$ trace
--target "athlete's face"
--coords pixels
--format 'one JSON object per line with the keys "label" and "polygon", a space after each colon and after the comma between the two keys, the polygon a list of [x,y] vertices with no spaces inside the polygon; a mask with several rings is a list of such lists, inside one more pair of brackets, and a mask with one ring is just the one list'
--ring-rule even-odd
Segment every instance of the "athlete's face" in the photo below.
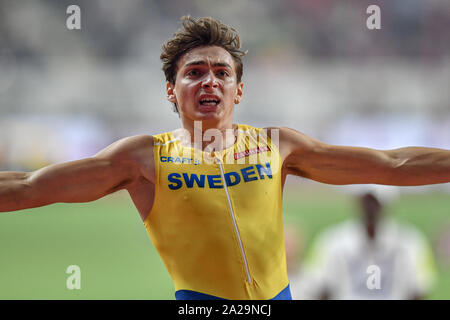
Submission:
{"label": "athlete's face", "polygon": [[166,88],[169,101],[177,104],[182,120],[200,121],[204,120],[221,121],[232,121],[232,117],[234,105],[241,101],[243,84],[237,82],[234,60],[230,54],[223,48],[216,46],[201,46],[193,49],[182,55],[178,61],[175,85],[168,83]]}

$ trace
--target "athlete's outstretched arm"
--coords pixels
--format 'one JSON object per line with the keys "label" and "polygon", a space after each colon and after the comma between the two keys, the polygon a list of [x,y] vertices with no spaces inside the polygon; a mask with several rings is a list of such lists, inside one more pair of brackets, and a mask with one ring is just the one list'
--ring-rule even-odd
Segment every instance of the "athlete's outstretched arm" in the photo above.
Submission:
{"label": "athlete's outstretched arm", "polygon": [[153,157],[147,153],[152,153],[153,140],[152,136],[135,136],[120,140],[112,144],[94,156],[86,159],[48,166],[33,172],[0,172],[0,212],[12,211],[42,206],[59,202],[73,203],[93,201],[118,190],[128,188],[144,175],[148,180],[153,178],[144,171],[150,169],[142,167],[143,159],[147,159],[148,166],[153,166]]}
{"label": "athlete's outstretched arm", "polygon": [[420,147],[408,147],[390,150],[378,150],[367,148],[330,145],[319,141],[292,129],[286,128],[279,128],[279,144],[283,159],[283,167],[288,173],[304,177],[324,183],[340,185],[349,184],[376,184],[405,186],[424,185],[450,182],[450,150]]}

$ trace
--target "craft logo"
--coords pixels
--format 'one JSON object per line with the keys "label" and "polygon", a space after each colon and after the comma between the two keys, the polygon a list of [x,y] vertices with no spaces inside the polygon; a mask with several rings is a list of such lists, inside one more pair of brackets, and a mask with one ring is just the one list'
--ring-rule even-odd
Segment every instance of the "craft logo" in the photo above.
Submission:
{"label": "craft logo", "polygon": [[164,162],[178,164],[192,164],[197,165],[202,163],[197,159],[190,158],[186,157],[181,157],[173,156],[175,157],[167,156],[161,156],[160,158],[160,162]]}

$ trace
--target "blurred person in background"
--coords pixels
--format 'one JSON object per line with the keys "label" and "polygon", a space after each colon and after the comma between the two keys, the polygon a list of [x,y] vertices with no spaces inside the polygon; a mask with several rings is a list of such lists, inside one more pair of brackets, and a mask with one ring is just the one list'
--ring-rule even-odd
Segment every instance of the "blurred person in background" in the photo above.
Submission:
{"label": "blurred person in background", "polygon": [[5,149],[6,149],[2,144],[0,140],[0,170],[6,170],[6,158],[5,153],[6,155]]}
{"label": "blurred person in background", "polygon": [[[144,135],[128,137],[114,143],[90,158],[50,166],[31,172],[0,172],[0,212],[12,211],[43,206],[58,202],[75,203],[93,201],[119,190],[127,190],[131,197],[157,250],[174,282],[176,299],[291,299],[286,263],[282,216],[282,191],[287,175],[296,175],[324,183],[337,185],[366,183],[410,186],[450,182],[450,151],[436,148],[410,147],[388,150],[329,145],[290,128],[282,127],[258,128],[243,124],[233,124],[234,106],[243,99],[242,62],[243,51],[237,31],[215,19],[183,17],[183,28],[164,44],[161,58],[166,79],[167,100],[172,103],[181,120],[182,128],[152,136]],[[258,162],[250,164],[247,157],[256,154]],[[203,136],[213,129],[214,141]],[[197,155],[203,161],[195,162]],[[200,144],[194,139],[201,136]]]}
{"label": "blurred person in background", "polygon": [[291,280],[296,277],[300,266],[300,257],[302,257],[304,248],[304,239],[302,230],[299,227],[292,224],[285,223],[284,232],[285,239],[286,257],[287,269],[288,275]]}
{"label": "blurred person in background", "polygon": [[295,283],[291,281],[294,299],[354,299],[358,300],[369,299],[402,299],[423,299],[429,294],[436,276],[434,257],[432,250],[423,234],[413,226],[396,222],[386,214],[387,201],[380,201],[380,195],[373,191],[362,194],[358,198],[360,212],[358,217],[330,227],[319,234],[313,244],[304,264],[301,268]]}

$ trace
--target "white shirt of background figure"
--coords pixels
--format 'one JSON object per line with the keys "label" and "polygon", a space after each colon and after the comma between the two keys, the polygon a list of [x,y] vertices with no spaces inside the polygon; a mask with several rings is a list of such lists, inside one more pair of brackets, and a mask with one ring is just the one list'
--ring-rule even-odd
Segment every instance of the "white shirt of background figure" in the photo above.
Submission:
{"label": "white shirt of background figure", "polygon": [[360,220],[350,220],[329,228],[319,235],[310,252],[299,276],[290,280],[293,299],[420,299],[428,294],[432,286],[435,276],[434,260],[432,252],[424,236],[414,227],[398,223],[388,218],[382,218],[380,203],[373,194],[366,194],[361,197],[362,215]]}

